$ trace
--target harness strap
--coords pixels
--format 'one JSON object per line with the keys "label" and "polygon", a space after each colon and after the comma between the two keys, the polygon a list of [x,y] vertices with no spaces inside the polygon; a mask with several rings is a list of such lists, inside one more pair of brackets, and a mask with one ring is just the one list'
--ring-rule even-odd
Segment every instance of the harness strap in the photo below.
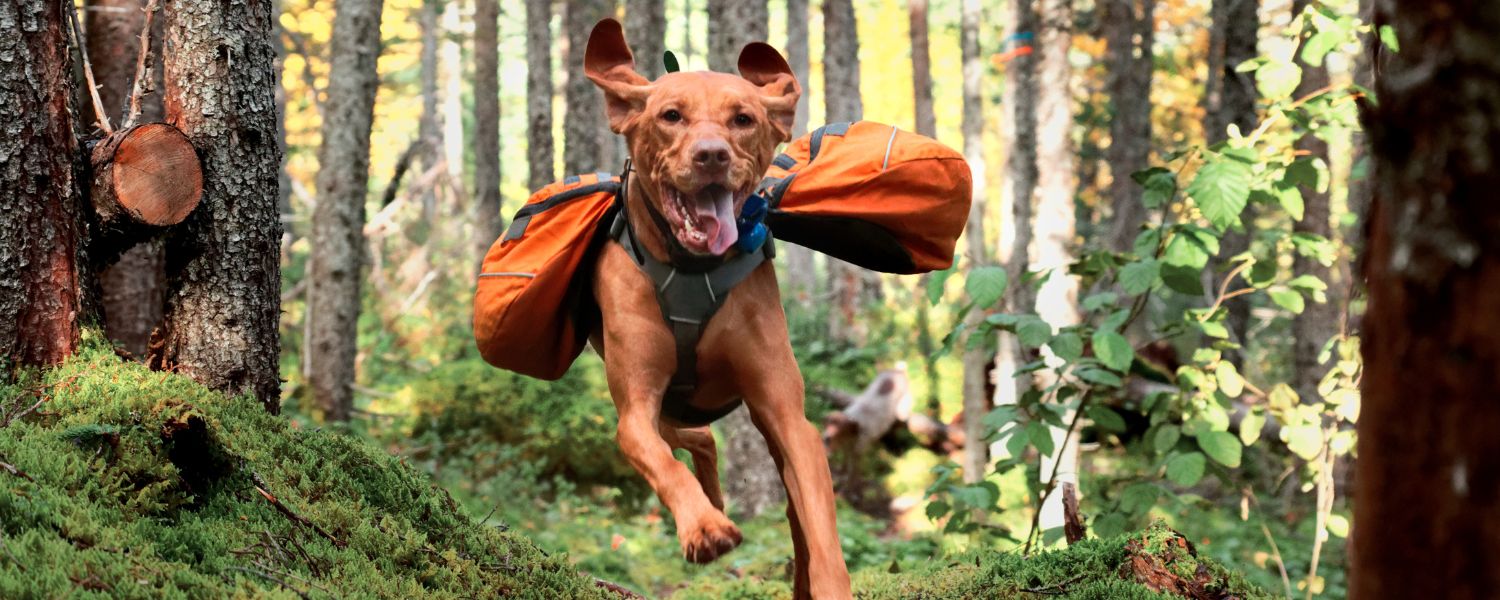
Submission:
{"label": "harness strap", "polygon": [[624,210],[619,210],[609,232],[637,265],[652,281],[663,316],[673,335],[676,348],[677,365],[664,397],[661,414],[687,426],[707,425],[735,410],[743,402],[738,399],[714,410],[702,410],[691,405],[692,396],[697,387],[697,346],[709,321],[722,305],[732,290],[766,260],[774,255],[769,238],[761,251],[739,254],[706,271],[690,272],[657,260],[637,244]]}

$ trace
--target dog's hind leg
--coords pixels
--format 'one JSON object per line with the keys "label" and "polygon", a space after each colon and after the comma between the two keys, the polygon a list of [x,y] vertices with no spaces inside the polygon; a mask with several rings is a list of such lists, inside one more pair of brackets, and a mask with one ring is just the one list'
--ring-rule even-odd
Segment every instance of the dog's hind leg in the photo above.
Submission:
{"label": "dog's hind leg", "polygon": [[725,506],[719,478],[716,443],[709,427],[691,428],[675,428],[663,425],[663,436],[672,448],[680,448],[688,451],[692,458],[694,475],[713,506],[722,512]]}
{"label": "dog's hind leg", "polygon": [[[793,569],[794,577],[793,598],[799,600],[812,597],[809,578],[808,547],[796,509],[796,504],[788,501],[786,510],[794,548],[794,558]],[[779,471],[784,471],[784,459],[776,446],[769,446],[770,453]]]}

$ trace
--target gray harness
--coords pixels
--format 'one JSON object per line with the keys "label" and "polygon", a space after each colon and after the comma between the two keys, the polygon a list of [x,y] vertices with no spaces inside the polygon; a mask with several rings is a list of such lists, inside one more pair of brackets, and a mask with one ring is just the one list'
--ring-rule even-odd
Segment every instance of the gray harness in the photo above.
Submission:
{"label": "gray harness", "polygon": [[652,281],[663,316],[675,339],[677,365],[663,399],[661,414],[683,425],[698,426],[710,424],[735,410],[743,402],[739,398],[715,410],[703,410],[690,405],[697,386],[697,346],[709,321],[723,304],[732,289],[764,262],[774,257],[773,242],[769,237],[760,250],[748,253],[743,252],[703,270],[693,270],[656,260],[651,254],[640,248],[624,208],[624,198],[628,182],[621,180],[620,207],[610,228],[610,237],[620,244],[636,264]]}

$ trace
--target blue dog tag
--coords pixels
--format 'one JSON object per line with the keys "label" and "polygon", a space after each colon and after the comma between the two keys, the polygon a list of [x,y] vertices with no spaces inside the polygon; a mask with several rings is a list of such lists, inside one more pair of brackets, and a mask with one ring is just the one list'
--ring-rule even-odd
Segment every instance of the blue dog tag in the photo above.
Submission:
{"label": "blue dog tag", "polygon": [[736,221],[739,237],[735,247],[746,253],[758,251],[765,242],[769,234],[768,228],[764,225],[763,221],[767,213],[768,203],[764,198],[758,195],[753,194],[748,197],[743,206],[741,214]]}

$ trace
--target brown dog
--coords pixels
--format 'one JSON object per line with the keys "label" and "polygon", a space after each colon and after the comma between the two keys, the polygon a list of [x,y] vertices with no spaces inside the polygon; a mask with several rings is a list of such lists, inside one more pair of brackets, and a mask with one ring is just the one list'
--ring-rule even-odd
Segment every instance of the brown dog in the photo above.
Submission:
{"label": "brown dog", "polygon": [[[594,28],[584,57],[585,74],[604,91],[611,130],[625,136],[636,170],[628,180],[625,211],[640,248],[662,263],[726,261],[737,254],[735,216],[769,167],[778,143],[788,141],[800,88],[782,55],[764,43],[747,44],[739,57],[740,76],[710,72],[669,73],[652,82],[637,74],[619,22],[605,19]],[[850,584],[836,528],[834,495],[827,459],[817,430],[805,419],[803,381],[793,355],[773,265],[766,260],[736,286],[702,330],[696,350],[697,384],[690,401],[691,407],[709,412],[743,399],[780,470],[789,501],[787,510],[795,551],[795,595],[799,598],[850,598]],[[706,427],[687,427],[662,416],[663,400],[678,364],[674,336],[659,307],[654,284],[619,243],[607,243],[596,264],[593,292],[602,312],[602,324],[589,338],[604,359],[609,386],[619,414],[617,440],[625,456],[646,479],[673,514],[685,559],[701,563],[712,561],[740,544],[742,534],[723,512],[714,439]],[[685,448],[693,457],[694,473],[672,456],[672,448]]]}

